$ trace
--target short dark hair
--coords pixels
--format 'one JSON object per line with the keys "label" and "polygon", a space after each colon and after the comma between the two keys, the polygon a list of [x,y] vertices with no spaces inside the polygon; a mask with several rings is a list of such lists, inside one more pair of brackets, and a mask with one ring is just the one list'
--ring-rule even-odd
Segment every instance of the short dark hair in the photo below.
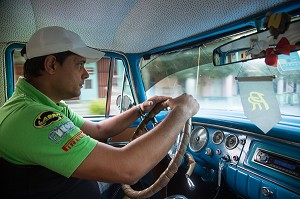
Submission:
{"label": "short dark hair", "polygon": [[[41,72],[45,69],[44,66],[45,58],[49,55],[45,55],[47,56],[35,57],[36,58],[27,59],[24,65],[24,74],[23,74],[25,78],[36,77],[41,76]],[[62,52],[53,54],[51,55],[55,56],[56,60],[59,64],[63,64],[63,63],[68,56],[72,55],[76,55],[76,54],[70,51],[64,51],[66,52]],[[24,56],[26,53],[26,47],[25,45],[21,51],[21,55]]]}

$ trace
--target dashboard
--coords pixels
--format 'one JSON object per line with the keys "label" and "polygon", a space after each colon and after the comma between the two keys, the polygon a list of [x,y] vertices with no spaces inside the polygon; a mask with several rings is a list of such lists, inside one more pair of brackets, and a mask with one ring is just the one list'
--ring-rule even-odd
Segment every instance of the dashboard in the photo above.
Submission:
{"label": "dashboard", "polygon": [[193,123],[194,128],[191,133],[190,141],[187,152],[192,154],[196,162],[196,166],[194,172],[206,181],[214,181],[221,185],[225,183],[228,188],[233,192],[242,197],[247,198],[300,198],[300,144],[298,141],[300,135],[296,135],[293,126],[289,126],[285,120],[272,131],[265,134],[260,132],[247,121],[241,126],[241,122],[245,118],[231,118],[228,120],[216,117],[197,118]]}

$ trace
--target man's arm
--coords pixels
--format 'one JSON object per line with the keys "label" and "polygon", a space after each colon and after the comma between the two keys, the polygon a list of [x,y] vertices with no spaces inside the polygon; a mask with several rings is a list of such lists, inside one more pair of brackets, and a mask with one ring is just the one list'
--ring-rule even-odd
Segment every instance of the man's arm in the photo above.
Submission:
{"label": "man's arm", "polygon": [[[103,121],[99,122],[92,122],[87,120],[81,128],[81,129],[85,134],[89,135],[95,139],[104,142],[110,137],[117,135],[122,132],[138,119],[141,116],[139,110],[138,112],[136,106],[135,106],[130,109],[120,114]],[[158,103],[166,100],[170,98],[169,97],[161,96],[156,96],[152,98],[151,98],[140,105],[141,108],[143,112],[148,112]]]}
{"label": "man's arm", "polygon": [[198,112],[199,108],[199,105],[193,97],[188,95],[182,95],[178,97],[167,101],[168,106],[173,110],[168,115],[161,123],[144,135],[134,140],[122,148],[113,147],[99,142],[93,150],[71,176],[75,177],[100,181],[133,184],[153,168],[157,163],[163,159],[173,144],[188,119]]}

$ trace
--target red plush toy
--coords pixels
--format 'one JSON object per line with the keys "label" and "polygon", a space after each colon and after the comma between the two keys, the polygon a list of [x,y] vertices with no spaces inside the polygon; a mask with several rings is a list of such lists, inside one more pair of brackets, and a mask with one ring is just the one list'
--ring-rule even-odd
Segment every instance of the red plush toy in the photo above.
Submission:
{"label": "red plush toy", "polygon": [[295,50],[296,48],[296,46],[294,45],[290,45],[290,43],[287,38],[283,37],[282,37],[278,43],[275,48],[267,48],[266,50],[266,54],[265,63],[268,65],[277,67],[278,55],[281,54],[289,55],[291,51]]}

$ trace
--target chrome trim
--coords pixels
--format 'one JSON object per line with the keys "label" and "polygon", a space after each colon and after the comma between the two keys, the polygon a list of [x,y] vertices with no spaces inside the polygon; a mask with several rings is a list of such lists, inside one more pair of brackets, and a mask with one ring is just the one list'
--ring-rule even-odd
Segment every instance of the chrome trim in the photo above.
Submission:
{"label": "chrome trim", "polygon": [[[191,132],[189,145],[188,145],[190,149],[194,152],[197,152],[201,150],[207,145],[208,139],[208,132],[206,128],[202,126],[200,126],[196,128]],[[195,148],[198,147],[200,148]]]}
{"label": "chrome trim", "polygon": [[278,182],[275,181],[271,179],[267,178],[266,177],[256,173],[250,170],[245,168],[238,165],[237,164],[237,168],[248,172],[249,173],[250,173],[263,179],[273,183],[274,184],[275,184],[283,188],[292,192],[300,195],[300,192],[299,192],[288,187],[278,183]]}
{"label": "chrome trim", "polygon": [[241,133],[258,137],[265,139],[266,139],[282,143],[289,145],[294,145],[292,146],[300,147],[300,143],[291,141],[289,141],[278,138],[267,136],[268,135],[259,134],[252,132],[244,130],[228,127],[208,123],[198,122],[193,122],[193,124],[201,125],[204,126],[208,126],[217,128],[222,129],[234,131]]}
{"label": "chrome trim", "polygon": [[288,160],[296,162],[296,164],[300,164],[300,161],[294,158],[281,154],[273,152],[270,151],[259,147],[257,148],[256,148],[251,159],[251,163],[252,162],[255,164],[257,164],[272,170],[278,172],[296,179],[300,180],[300,177],[298,177],[284,171],[277,169],[266,164],[264,164],[258,161],[256,161],[256,157],[257,153],[261,151],[261,152],[268,153],[268,155],[272,155],[281,157]]}

